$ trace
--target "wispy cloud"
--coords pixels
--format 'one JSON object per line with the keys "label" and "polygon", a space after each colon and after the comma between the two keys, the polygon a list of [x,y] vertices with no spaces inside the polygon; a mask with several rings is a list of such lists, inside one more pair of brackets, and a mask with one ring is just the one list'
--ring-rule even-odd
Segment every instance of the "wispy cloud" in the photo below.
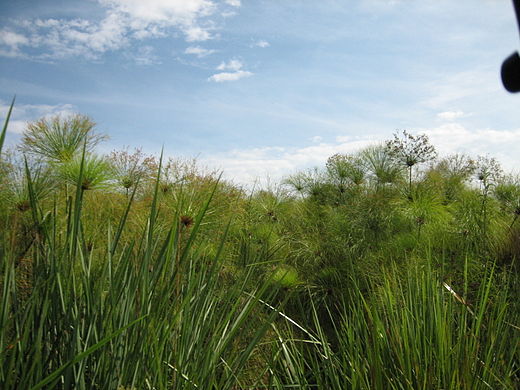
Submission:
{"label": "wispy cloud", "polygon": [[194,55],[198,57],[198,58],[202,58],[212,54],[216,52],[216,50],[212,49],[208,49],[198,46],[189,46],[185,51],[184,53]]}
{"label": "wispy cloud", "polygon": [[423,86],[428,96],[421,103],[426,107],[433,109],[445,110],[448,107],[452,107],[465,100],[477,96],[488,96],[500,89],[500,85],[496,80],[496,70],[487,68],[485,69],[476,69],[458,72],[453,74],[444,75],[433,77],[433,80]]}
{"label": "wispy cloud", "polygon": [[139,39],[144,36],[149,37],[163,36],[168,33],[168,28],[175,27],[185,34],[187,40],[193,41],[198,40],[208,40],[211,36],[209,31],[211,28],[210,24],[205,24],[203,18],[209,16],[214,13],[217,7],[216,3],[210,0],[148,0],[144,2],[140,0],[99,0],[100,4],[106,7],[108,15],[115,15],[121,22],[126,22],[129,27],[129,33],[134,35],[138,34]]}
{"label": "wispy cloud", "polygon": [[240,70],[243,66],[243,64],[240,60],[234,59],[233,59],[226,62],[222,62],[217,68],[217,70],[229,70],[236,71]]}
{"label": "wispy cloud", "polygon": [[[89,59],[97,59],[105,52],[125,48],[136,42],[148,39],[169,36],[178,32],[182,33],[186,42],[199,42],[214,38],[213,31],[217,28],[211,17],[218,9],[219,5],[216,0],[148,0],[144,2],[140,0],[97,0],[104,11],[104,17],[99,21],[74,18],[68,19],[39,19],[18,21],[0,30],[0,56],[17,57],[29,57],[34,59],[53,60],[79,56]],[[225,2],[235,7],[240,6],[240,2],[235,0]]]}
{"label": "wispy cloud", "polygon": [[264,40],[257,40],[253,45],[253,46],[262,48],[266,48],[270,46],[270,43],[268,41]]}
{"label": "wispy cloud", "polygon": [[209,30],[200,26],[190,26],[184,30],[184,32],[186,36],[186,41],[189,42],[194,42],[205,41],[209,40],[213,38]]}
{"label": "wispy cloud", "polygon": [[222,154],[207,157],[202,159],[206,164],[222,169],[226,178],[243,184],[252,184],[259,180],[268,178],[274,181],[279,181],[285,176],[294,172],[315,166],[323,166],[328,157],[336,153],[352,153],[378,141],[378,139],[372,136],[344,138],[332,143],[321,143],[298,148],[274,146],[239,150],[235,149]]}
{"label": "wispy cloud", "polygon": [[[260,180],[268,178],[273,181],[278,181],[289,174],[315,166],[323,167],[329,157],[336,153],[354,153],[370,145],[379,144],[386,140],[380,136],[375,134],[362,136],[338,136],[334,142],[323,142],[320,136],[313,137],[309,140],[311,144],[301,147],[288,147],[274,146],[245,149],[236,149],[204,158],[204,162],[208,165],[222,169],[226,178],[239,183],[252,184]],[[441,157],[456,153],[465,153],[471,156],[484,155],[490,155],[497,158],[508,172],[517,168],[519,162],[517,155],[511,151],[510,144],[520,144],[520,129],[504,130],[486,129],[470,130],[458,123],[447,123],[440,126],[431,128],[415,129],[412,133],[423,133],[429,136],[430,140],[438,151]]]}
{"label": "wispy cloud", "polygon": [[148,66],[146,65],[160,64],[161,62],[158,57],[154,52],[154,48],[151,46],[142,46],[137,49],[137,51],[130,56],[135,62],[135,63],[139,65],[143,65]]}
{"label": "wispy cloud", "polygon": [[17,48],[21,45],[26,45],[30,42],[29,41],[26,37],[20,34],[4,29],[3,28],[0,32],[0,44],[8,46],[12,48]]}
{"label": "wispy cloud", "polygon": [[229,18],[233,17],[237,15],[237,12],[235,11],[225,11],[221,13],[221,16],[224,18]]}
{"label": "wispy cloud", "polygon": [[240,7],[241,5],[241,0],[225,0],[225,3],[231,6],[236,7]]}
{"label": "wispy cloud", "polygon": [[461,124],[457,123],[446,123],[434,128],[418,129],[417,132],[423,132],[428,135],[433,145],[435,145],[441,153],[445,154],[463,152],[474,156],[479,155],[490,155],[497,158],[504,166],[507,170],[517,169],[519,162],[517,154],[510,146],[520,144],[520,129],[501,130],[485,128],[483,129],[469,129]]}
{"label": "wispy cloud", "polygon": [[[9,133],[22,134],[28,122],[36,120],[44,117],[48,117],[56,115],[66,116],[76,112],[76,108],[70,104],[49,105],[41,104],[16,104],[13,108],[12,115],[7,129]],[[7,113],[9,109],[9,105],[7,102],[0,100],[0,120],[2,124],[5,119],[4,117]]]}
{"label": "wispy cloud", "polygon": [[223,72],[215,74],[209,77],[209,81],[217,82],[234,81],[240,80],[240,79],[252,76],[253,74],[252,72],[240,70],[239,71],[233,72]]}
{"label": "wispy cloud", "polygon": [[457,110],[459,111],[446,111],[438,113],[437,116],[440,119],[445,120],[452,121],[459,118],[466,116],[466,115],[463,111]]}
{"label": "wispy cloud", "polygon": [[25,36],[21,34],[11,31],[7,29],[2,29],[0,32],[0,56],[9,57],[22,57],[21,47],[28,45],[30,43],[29,39]]}
{"label": "wispy cloud", "polygon": [[[216,69],[223,72],[217,73],[209,77],[208,80],[214,82],[235,81],[244,78],[252,76],[253,74],[252,72],[243,70],[243,64],[240,60],[232,59],[227,62],[222,62]],[[226,71],[232,71],[230,72],[224,72]]]}

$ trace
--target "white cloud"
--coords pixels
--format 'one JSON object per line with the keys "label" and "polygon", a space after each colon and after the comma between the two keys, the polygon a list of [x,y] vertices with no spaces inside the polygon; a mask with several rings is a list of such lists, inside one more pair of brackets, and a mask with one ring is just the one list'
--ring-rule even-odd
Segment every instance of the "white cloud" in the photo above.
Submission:
{"label": "white cloud", "polygon": [[184,53],[189,54],[197,56],[198,58],[202,58],[212,54],[216,52],[216,50],[203,48],[199,46],[191,46],[187,48],[186,49]]}
{"label": "white cloud", "polygon": [[130,57],[139,65],[148,65],[159,64],[161,63],[157,56],[154,53],[154,48],[150,46],[143,46],[138,49],[136,53]]}
{"label": "white cloud", "polygon": [[139,0],[98,0],[102,5],[121,13],[129,15],[134,22],[154,23],[163,22],[169,24],[177,24],[181,23],[188,24],[195,21],[199,17],[211,14],[215,8],[215,4],[209,0],[149,0],[145,1]]}
{"label": "white cloud", "polygon": [[364,137],[345,137],[341,142],[333,143],[324,143],[297,148],[285,147],[271,147],[255,148],[239,150],[235,149],[222,154],[207,157],[202,159],[206,164],[223,170],[225,178],[232,180],[238,183],[251,185],[260,179],[268,178],[274,181],[279,181],[285,176],[296,171],[316,166],[324,166],[327,158],[336,153],[351,153],[378,142],[372,135]]}
{"label": "white cloud", "polygon": [[260,40],[256,42],[255,42],[254,46],[262,48],[265,48],[270,46],[270,43],[265,40]]}
{"label": "white cloud", "polygon": [[205,41],[213,38],[212,37],[210,33],[210,32],[203,28],[199,26],[189,26],[191,27],[185,29],[184,32],[186,36],[186,41],[189,42]]}
{"label": "white cloud", "polygon": [[217,68],[217,70],[227,70],[238,71],[243,67],[243,63],[240,61],[236,59],[232,59],[227,62],[222,62]]}
{"label": "white cloud", "polygon": [[1,29],[3,30],[0,30],[0,44],[4,45],[9,46],[12,48],[17,48],[17,47],[22,45],[26,45],[29,43],[29,39],[25,36],[5,29]]}
{"label": "white cloud", "polygon": [[[49,105],[37,104],[23,104],[15,103],[8,126],[7,131],[11,133],[22,134],[28,122],[36,120],[45,117],[50,117],[56,115],[67,116],[76,112],[75,107],[70,104]],[[0,100],[0,123],[4,123],[10,104]]]}
{"label": "white cloud", "polygon": [[215,74],[208,78],[209,81],[219,82],[230,81],[235,81],[243,78],[252,76],[253,74],[252,72],[240,70],[239,71],[233,72],[223,72]]}
{"label": "white cloud", "polygon": [[237,12],[235,11],[226,11],[221,13],[221,16],[225,18],[229,18],[237,15]]}
{"label": "white cloud", "polygon": [[[46,20],[24,21],[19,24],[24,31],[26,39],[24,45],[40,51],[36,58],[41,59],[57,59],[80,56],[90,59],[96,58],[99,54],[124,47],[128,43],[126,26],[120,15],[109,13],[99,24],[93,24],[84,20],[75,19],[71,20],[60,20],[50,19]],[[19,51],[20,56],[24,55]]]}
{"label": "white cloud", "polygon": [[241,5],[241,0],[225,0],[225,3],[231,6],[236,7],[240,7]]}
{"label": "white cloud", "polygon": [[449,107],[458,106],[467,99],[477,96],[490,96],[497,91],[501,91],[500,86],[496,79],[496,69],[486,68],[457,72],[459,73],[444,75],[437,77],[432,77],[432,80],[424,85],[424,89],[428,95],[423,99],[421,103],[428,108],[439,110],[445,110]]}
{"label": "white cloud", "polygon": [[463,152],[473,156],[480,155],[489,155],[498,159],[504,166],[507,170],[517,169],[520,163],[520,159],[513,145],[520,145],[520,128],[509,130],[484,129],[470,130],[458,123],[448,123],[437,127],[420,131],[428,135],[433,145],[443,154]]}
{"label": "white cloud", "polygon": [[0,32],[0,56],[7,57],[23,57],[20,46],[26,46],[30,44],[30,40],[26,36],[3,28]]}
{"label": "white cloud", "polygon": [[[381,143],[392,137],[388,136],[375,135],[357,136],[337,136],[335,142],[322,143],[319,135],[309,139],[314,143],[303,147],[279,147],[275,146],[228,151],[224,153],[206,157],[202,159],[206,164],[223,170],[225,178],[243,184],[251,185],[256,182],[267,177],[272,181],[278,181],[289,174],[315,166],[324,167],[327,158],[336,153],[354,153],[370,145]],[[438,151],[441,157],[455,153],[465,153],[471,156],[484,155],[495,157],[500,161],[506,171],[518,170],[520,163],[520,158],[512,145],[520,145],[520,128],[511,130],[498,130],[490,129],[470,130],[460,124],[454,123],[448,123],[434,128],[414,129],[413,134],[423,133],[429,136],[430,140]]]}
{"label": "white cloud", "polygon": [[310,138],[311,142],[315,143],[319,143],[324,139],[320,136],[314,136]]}
{"label": "white cloud", "polygon": [[210,0],[149,0],[145,1],[139,0],[100,0],[98,1],[108,9],[108,13],[116,15],[122,20],[126,22],[134,33],[148,34],[147,36],[156,36],[166,34],[166,30],[170,27],[175,27],[182,31],[190,41],[209,39],[211,35],[202,20],[203,18],[211,15],[216,9],[216,4]]}
{"label": "white cloud", "polygon": [[208,78],[209,81],[219,82],[230,81],[235,81],[243,78],[253,76],[253,72],[242,70],[243,64],[240,60],[232,59],[227,62],[223,62],[215,69],[222,71],[229,70],[233,72],[223,72],[217,73]]}
{"label": "white cloud", "polygon": [[441,112],[437,114],[437,116],[439,119],[451,121],[465,116],[465,113],[462,111],[444,111],[446,112]]}
{"label": "white cloud", "polygon": [[[134,40],[139,40],[169,36],[173,33],[180,32],[184,35],[184,39],[189,42],[205,41],[214,38],[215,23],[209,18],[218,10],[218,3],[214,0],[98,0],[99,5],[104,9],[104,17],[99,21],[92,21],[84,19],[39,19],[14,22],[11,27],[0,30],[0,56],[23,57],[29,56],[20,49],[28,47],[32,48],[32,58],[41,59],[57,59],[81,56],[90,59],[97,59],[105,52],[129,47]],[[231,5],[239,6],[241,2],[234,0]]]}

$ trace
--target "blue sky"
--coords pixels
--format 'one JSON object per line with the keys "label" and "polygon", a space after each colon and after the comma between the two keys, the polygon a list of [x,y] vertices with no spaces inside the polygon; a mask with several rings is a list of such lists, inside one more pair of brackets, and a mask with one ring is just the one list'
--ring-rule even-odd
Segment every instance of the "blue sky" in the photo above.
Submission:
{"label": "blue sky", "polygon": [[141,146],[145,152],[158,154],[163,145],[168,156],[197,157],[203,165],[224,169],[226,177],[241,183],[269,177],[275,180],[299,169],[322,164],[333,153],[353,151],[370,143],[389,139],[397,128],[428,134],[441,153],[462,152],[495,156],[510,170],[520,164],[520,96],[505,93],[498,78],[501,61],[520,46],[520,41],[510,0],[449,1],[345,0],[240,0],[8,0],[0,2],[0,117],[4,117],[13,94],[18,98],[9,135],[11,144],[18,140],[26,122],[48,115],[78,112],[91,116],[111,139],[100,150],[105,152],[125,146]]}

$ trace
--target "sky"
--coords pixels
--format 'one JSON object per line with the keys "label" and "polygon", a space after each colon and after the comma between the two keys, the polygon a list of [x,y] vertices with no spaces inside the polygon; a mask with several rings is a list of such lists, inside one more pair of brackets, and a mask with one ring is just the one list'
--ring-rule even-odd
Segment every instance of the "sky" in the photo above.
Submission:
{"label": "sky", "polygon": [[101,154],[126,147],[141,147],[144,152],[158,155],[163,147],[166,157],[197,158],[200,164],[212,169],[222,169],[226,178],[238,184],[277,180],[302,169],[322,165],[333,153],[350,153],[372,143],[388,140],[398,130],[427,134],[441,155],[456,153],[496,157],[507,170],[516,170],[520,163],[520,94],[507,94],[500,82],[500,66],[504,58],[520,47],[520,41],[511,0],[497,0],[199,0],[1,0],[0,5],[0,119],[2,123],[14,94],[17,100],[6,139],[11,146],[18,142],[27,123],[48,115],[79,113],[92,117],[98,130],[111,138],[98,148]]}

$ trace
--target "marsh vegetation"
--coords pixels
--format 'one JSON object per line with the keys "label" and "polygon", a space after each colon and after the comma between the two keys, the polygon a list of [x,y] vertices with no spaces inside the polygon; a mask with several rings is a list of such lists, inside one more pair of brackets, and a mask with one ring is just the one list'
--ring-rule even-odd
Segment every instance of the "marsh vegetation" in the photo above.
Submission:
{"label": "marsh vegetation", "polygon": [[516,389],[520,382],[519,329],[520,179],[504,174],[495,158],[458,155],[439,158],[426,136],[397,131],[392,140],[349,154],[331,155],[325,166],[288,176],[278,187],[248,191],[221,179],[218,173],[198,168],[196,161],[144,155],[140,150],[118,150],[107,156],[96,154],[96,145],[104,140],[87,117],[45,119],[29,124],[19,146],[13,149],[2,148],[8,119],[0,138],[0,297],[0,388],[5,389],[397,389]]}

